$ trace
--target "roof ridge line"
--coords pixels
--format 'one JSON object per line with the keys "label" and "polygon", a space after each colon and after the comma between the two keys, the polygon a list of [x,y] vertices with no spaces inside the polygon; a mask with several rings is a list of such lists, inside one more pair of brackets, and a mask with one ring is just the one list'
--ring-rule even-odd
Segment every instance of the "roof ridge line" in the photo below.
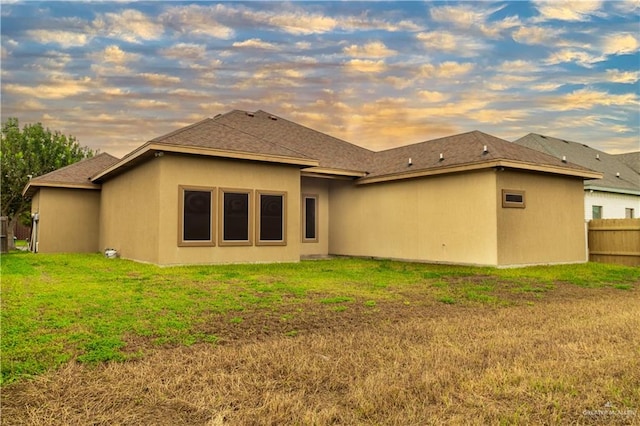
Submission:
{"label": "roof ridge line", "polygon": [[212,118],[208,117],[197,122],[175,130],[147,141],[147,143],[152,142],[161,142],[162,140],[175,135],[181,133],[205,122],[215,120]]}
{"label": "roof ridge line", "polygon": [[275,117],[279,120],[285,121],[291,124],[302,127],[312,132],[324,135],[341,142],[346,143],[353,146],[366,151],[370,153],[375,153],[377,152],[348,141],[337,137],[327,133],[325,133],[307,126],[303,124],[297,123],[277,115],[264,110],[259,109],[255,113],[261,112],[271,116]]}
{"label": "roof ridge line", "polygon": [[[307,159],[311,159],[311,157],[290,148],[263,138],[255,135],[244,130],[234,127],[228,125],[224,123],[219,122],[215,123],[227,128],[237,131],[252,137],[253,138],[258,139],[266,143],[280,148],[301,156]],[[247,111],[236,110],[243,113]]]}

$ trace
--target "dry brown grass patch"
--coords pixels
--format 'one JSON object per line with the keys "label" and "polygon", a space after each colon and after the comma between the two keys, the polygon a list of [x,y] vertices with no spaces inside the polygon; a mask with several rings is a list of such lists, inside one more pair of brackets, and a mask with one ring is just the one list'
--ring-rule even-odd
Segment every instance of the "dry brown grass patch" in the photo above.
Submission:
{"label": "dry brown grass patch", "polygon": [[[200,345],[158,350],[143,359],[122,363],[112,363],[92,368],[75,363],[30,381],[3,388],[3,425],[116,424],[196,424],[209,425],[238,424],[393,424],[632,424],[640,419],[640,315],[638,292],[607,289],[581,289],[569,286],[554,293],[554,298],[533,305],[521,304],[505,307],[432,305],[379,303],[374,309],[356,308],[354,303],[344,312],[331,311],[328,306],[282,319],[283,312],[245,318],[236,325],[221,315],[220,323],[240,327],[220,345]],[[282,336],[289,328],[301,330],[295,337]],[[261,330],[256,339],[252,331]]]}

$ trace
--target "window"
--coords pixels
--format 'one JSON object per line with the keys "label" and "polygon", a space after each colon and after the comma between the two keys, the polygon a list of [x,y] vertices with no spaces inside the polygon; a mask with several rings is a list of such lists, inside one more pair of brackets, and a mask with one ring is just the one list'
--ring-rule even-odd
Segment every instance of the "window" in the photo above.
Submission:
{"label": "window", "polygon": [[214,219],[213,209],[214,193],[214,188],[191,187],[179,186],[179,227],[178,246],[210,246],[214,245],[213,225]]}
{"label": "window", "polygon": [[303,195],[302,200],[303,203],[302,208],[302,242],[317,242],[318,238],[317,234],[318,230],[317,218],[318,200],[318,195]]}
{"label": "window", "polygon": [[220,236],[219,245],[251,245],[251,199],[252,191],[248,190],[220,189]]}
{"label": "window", "polygon": [[257,240],[256,245],[286,245],[286,193],[278,192],[274,192],[258,191],[256,198],[258,218],[256,222],[257,228]]}
{"label": "window", "polygon": [[525,208],[525,191],[517,190],[502,190],[502,208]]}
{"label": "window", "polygon": [[633,219],[635,216],[634,208],[625,208],[625,218],[629,218]]}
{"label": "window", "polygon": [[592,219],[601,219],[602,217],[602,206],[598,206],[594,205],[592,207]]}

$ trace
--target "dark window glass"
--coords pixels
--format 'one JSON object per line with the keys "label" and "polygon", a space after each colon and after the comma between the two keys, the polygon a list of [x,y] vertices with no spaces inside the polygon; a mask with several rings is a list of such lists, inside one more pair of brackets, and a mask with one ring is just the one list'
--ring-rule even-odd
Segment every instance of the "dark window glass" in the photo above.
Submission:
{"label": "dark window glass", "polygon": [[227,241],[247,241],[249,238],[249,194],[245,193],[224,193],[224,213],[223,239]]}
{"label": "dark window glass", "polygon": [[283,241],[283,195],[268,195],[260,194],[260,240],[265,241]]}
{"label": "dark window glass", "polygon": [[592,218],[595,219],[601,219],[602,217],[602,206],[594,206],[596,205],[592,206]]}
{"label": "dark window glass", "polygon": [[519,194],[511,194],[507,193],[505,196],[505,201],[507,202],[518,203],[522,203],[524,199],[523,195]]}
{"label": "dark window glass", "polygon": [[305,198],[305,239],[316,239],[316,198]]}
{"label": "dark window glass", "polygon": [[198,191],[184,190],[184,197],[183,226],[183,239],[186,241],[208,241],[212,239],[211,234],[211,191]]}

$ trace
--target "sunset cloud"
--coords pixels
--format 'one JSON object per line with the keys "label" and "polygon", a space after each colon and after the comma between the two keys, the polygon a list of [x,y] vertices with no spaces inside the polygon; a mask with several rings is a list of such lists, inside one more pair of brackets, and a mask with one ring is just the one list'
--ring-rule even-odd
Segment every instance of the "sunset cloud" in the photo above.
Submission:
{"label": "sunset cloud", "polygon": [[597,15],[602,6],[602,1],[584,0],[577,1],[569,0],[536,0],[534,3],[540,14],[540,18],[546,20],[577,21],[584,21],[589,20],[592,16]]}
{"label": "sunset cloud", "polygon": [[344,53],[350,56],[355,57],[379,58],[383,58],[396,55],[398,53],[391,49],[387,48],[384,43],[378,41],[374,42],[367,43],[363,45],[357,45],[353,44],[343,49]]}
{"label": "sunset cloud", "polygon": [[28,30],[27,35],[37,43],[48,44],[57,44],[65,48],[83,46],[89,42],[90,38],[86,33],[66,31],[62,30],[53,31],[47,30]]}
{"label": "sunset cloud", "polygon": [[384,71],[387,69],[386,65],[383,60],[369,60],[353,59],[346,62],[346,65],[349,70],[365,73],[379,73]]}
{"label": "sunset cloud", "polygon": [[597,106],[635,106],[640,105],[637,95],[632,93],[620,95],[586,88],[578,90],[572,92],[547,101],[551,108],[563,111],[578,109],[587,110]]}
{"label": "sunset cloud", "polygon": [[118,39],[132,43],[139,43],[146,40],[151,40],[158,39],[164,32],[164,26],[141,12],[133,9],[129,9],[114,13],[109,12],[98,16],[92,23],[93,29],[97,36],[104,36]]}
{"label": "sunset cloud", "polygon": [[263,49],[266,50],[273,50],[277,49],[277,46],[271,43],[263,41],[258,38],[253,38],[247,40],[235,42],[232,45],[233,47],[242,48]]}
{"label": "sunset cloud", "polygon": [[28,85],[8,84],[3,84],[3,89],[10,93],[24,95],[32,98],[41,99],[63,99],[75,96],[87,92],[91,89],[90,85],[91,79],[87,77],[80,79],[74,79],[66,77],[55,76],[45,82],[40,84],[27,86]]}
{"label": "sunset cloud", "polygon": [[640,48],[640,43],[638,40],[637,36],[630,33],[624,33],[620,34],[615,34],[605,37],[603,41],[604,53],[610,55],[614,55],[631,54],[637,52]]}
{"label": "sunset cloud", "polygon": [[640,122],[637,85],[640,80],[637,58],[640,46],[637,24],[638,0],[619,1],[425,2],[202,2],[28,2],[3,3],[0,30],[2,112],[5,117],[16,116],[24,123],[37,121],[77,136],[82,143],[120,157],[146,141],[179,127],[234,109],[265,110],[375,150],[476,129],[513,140],[537,129],[553,135],[563,135],[601,149],[637,150]]}

